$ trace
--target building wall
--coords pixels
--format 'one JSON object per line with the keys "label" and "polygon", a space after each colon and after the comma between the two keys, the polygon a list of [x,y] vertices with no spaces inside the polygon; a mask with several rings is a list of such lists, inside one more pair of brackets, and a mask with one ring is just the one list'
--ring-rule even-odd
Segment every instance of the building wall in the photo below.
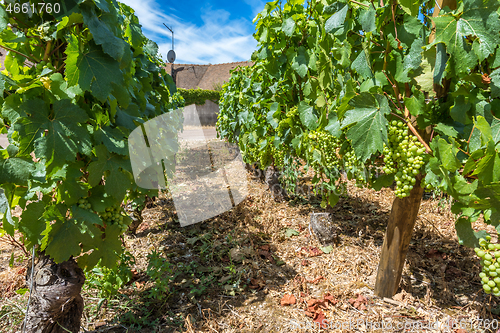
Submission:
{"label": "building wall", "polygon": [[[204,105],[197,105],[193,104],[185,107],[184,110],[184,126],[196,126],[200,124],[203,126],[215,126],[217,118],[219,111],[219,105],[211,101],[207,100]],[[196,118],[196,114],[199,119],[199,123]]]}

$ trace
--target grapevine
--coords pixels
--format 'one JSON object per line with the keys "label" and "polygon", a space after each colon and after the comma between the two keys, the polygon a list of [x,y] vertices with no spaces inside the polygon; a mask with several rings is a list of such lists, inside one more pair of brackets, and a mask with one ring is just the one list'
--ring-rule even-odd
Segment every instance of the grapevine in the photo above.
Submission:
{"label": "grapevine", "polygon": [[[87,1],[61,7],[61,12],[17,13],[5,11],[6,5],[1,5],[0,45],[9,45],[0,79],[2,91],[0,98],[3,109],[9,108],[10,112],[3,112],[0,121],[0,132],[8,134],[9,145],[0,151],[0,215],[5,217],[0,232],[12,235],[17,231],[22,232],[28,250],[35,246],[58,263],[75,257],[82,268],[92,269],[100,258],[105,266],[114,267],[120,255],[120,237],[130,219],[118,208],[124,203],[142,202],[145,194],[155,195],[155,191],[140,189],[135,183],[127,141],[128,136],[143,122],[178,108],[182,102],[171,77],[166,73],[156,44],[145,37],[131,8],[118,2],[101,2]],[[182,119],[172,118],[172,125],[163,129],[175,134],[182,125]],[[7,213],[17,205],[24,211],[19,219]],[[37,216],[30,224],[28,216]]]}
{"label": "grapevine", "polygon": [[[460,244],[473,248],[478,246],[480,235],[472,232],[471,221],[483,216],[486,223],[497,225],[500,220],[500,167],[500,119],[498,109],[500,97],[500,2],[492,0],[466,0],[447,6],[428,6],[429,2],[352,1],[346,2],[316,1],[309,0],[305,4],[289,0],[284,7],[280,2],[271,2],[255,17],[257,49],[252,56],[253,66],[245,70],[245,74],[235,72],[221,93],[224,101],[220,106],[221,137],[237,142],[246,149],[251,145],[256,159],[260,149],[267,150],[267,138],[274,138],[273,146],[286,147],[284,159],[286,173],[295,177],[294,165],[285,163],[297,158],[313,168],[317,175],[312,180],[325,186],[328,205],[335,205],[338,201],[340,171],[344,169],[349,179],[356,179],[356,185],[371,187],[376,190],[396,184],[394,202],[386,239],[393,242],[395,229],[408,235],[416,219],[424,188],[440,191],[453,198],[452,212],[457,215],[456,228]],[[391,288],[376,288],[376,294],[390,297],[400,280],[407,246],[393,248],[391,242],[381,251],[385,268],[384,283]],[[412,212],[411,216],[402,213],[410,206]],[[328,140],[330,134],[342,142]],[[400,253],[394,261],[392,250]],[[469,28],[460,29],[462,23]]]}

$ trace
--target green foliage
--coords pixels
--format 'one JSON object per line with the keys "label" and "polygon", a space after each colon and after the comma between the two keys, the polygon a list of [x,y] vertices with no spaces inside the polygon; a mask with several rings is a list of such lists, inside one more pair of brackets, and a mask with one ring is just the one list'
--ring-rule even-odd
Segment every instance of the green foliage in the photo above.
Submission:
{"label": "green foliage", "polygon": [[[457,2],[456,9],[443,8],[435,18],[430,14],[435,6],[433,1],[372,2],[368,1],[289,1],[285,3],[277,1],[267,3],[264,10],[255,17],[257,48],[252,57],[254,66],[234,72],[221,92],[220,111],[217,125],[219,136],[238,143],[247,161],[256,161],[258,156],[264,167],[275,162],[261,155],[269,155],[267,146],[282,147],[284,154],[282,170],[291,175],[296,165],[285,165],[297,159],[303,160],[317,172],[316,181],[323,181],[330,204],[335,204],[340,172],[348,166],[357,171],[350,175],[360,183],[378,189],[392,184],[392,170],[397,164],[410,169],[409,156],[404,162],[382,156],[395,150],[383,148],[404,140],[390,140],[389,123],[404,118],[404,133],[411,133],[418,141],[411,140],[420,152],[417,169],[414,156],[411,173],[415,178],[425,177],[424,185],[454,197],[453,212],[458,215],[457,231],[460,239],[467,239],[471,235],[477,240],[479,235],[472,232],[470,223],[481,216],[500,230],[500,47],[499,1],[464,0]],[[321,151],[309,134],[328,132],[333,136],[326,149],[337,149],[337,153]],[[399,192],[402,197],[412,185],[407,176]],[[384,168],[386,172],[377,178],[372,175]],[[335,154],[339,159],[338,163],[330,160]],[[423,20],[418,18],[419,11],[424,14]]]}
{"label": "green foliage", "polygon": [[172,276],[172,269],[169,262],[165,258],[161,257],[159,253],[154,250],[147,257],[149,261],[146,272],[149,278],[153,281],[154,285],[149,291],[149,297],[155,299],[160,299],[164,297],[168,293],[169,289],[169,281]]}
{"label": "green foliage", "polygon": [[[122,250],[121,236],[127,221],[119,224],[107,215],[106,208],[130,202],[142,205],[144,194],[155,195],[154,191],[147,191],[136,186],[132,173],[127,139],[132,130],[146,121],[180,106],[182,102],[171,77],[163,69],[163,61],[157,56],[158,46],[143,35],[137,18],[130,7],[112,0],[63,3],[59,13],[38,12],[33,14],[6,10],[6,5],[0,5],[0,45],[9,51],[5,60],[5,70],[0,74],[1,132],[8,134],[10,146],[0,148],[0,214],[5,232],[13,236],[17,230],[22,233],[26,247],[38,246],[58,262],[76,257],[80,266],[91,270],[101,259],[100,267],[115,267]],[[11,216],[10,210],[19,205],[23,210],[20,220]],[[175,133],[182,124],[182,118],[167,131]]]}
{"label": "green foliage", "polygon": [[132,254],[126,252],[121,255],[118,265],[112,269],[98,264],[91,270],[86,273],[86,285],[90,288],[94,288],[99,290],[99,297],[102,299],[110,299],[116,295],[120,289],[126,285],[131,280],[133,275],[130,266],[135,264],[135,259]]}
{"label": "green foliage", "polygon": [[198,89],[188,89],[178,88],[178,91],[184,99],[185,106],[194,104],[199,105],[203,105],[208,100],[218,103],[220,95],[219,91]]}

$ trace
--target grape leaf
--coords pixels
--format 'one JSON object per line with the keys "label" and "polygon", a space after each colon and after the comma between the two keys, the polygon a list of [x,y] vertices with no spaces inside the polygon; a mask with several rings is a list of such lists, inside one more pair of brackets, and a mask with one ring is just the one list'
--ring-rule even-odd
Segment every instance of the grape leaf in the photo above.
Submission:
{"label": "grape leaf", "polygon": [[500,68],[497,68],[492,72],[490,76],[491,80],[491,85],[490,83],[492,95],[491,93],[492,98],[495,98],[500,97]]}
{"label": "grape leaf", "polygon": [[[494,53],[497,46],[500,42],[500,36],[497,34],[500,29],[500,21],[496,12],[500,7],[499,1],[491,0],[464,0],[463,7],[461,5],[457,10],[432,18],[436,26],[436,34],[434,42],[431,45],[442,43],[446,44],[447,51],[452,57],[455,70],[457,74],[461,73],[474,66],[477,61],[482,62],[485,58]],[[474,37],[473,52],[466,42],[466,37]]]}
{"label": "grape leaf", "polygon": [[28,185],[28,181],[32,172],[33,172],[35,168],[32,160],[21,158],[15,157],[11,157],[11,158],[0,160],[0,184],[11,183],[26,186]]}
{"label": "grape leaf", "polygon": [[399,4],[404,11],[408,14],[412,16],[417,16],[419,13],[419,7],[420,3],[419,0],[402,0],[398,2],[400,3]]}
{"label": "grape leaf", "polygon": [[52,257],[57,264],[67,260],[72,256],[78,256],[81,252],[79,244],[83,237],[77,221],[73,219],[69,219],[64,221],[56,221],[56,223],[52,225],[52,229],[48,235],[48,244],[45,249],[46,253]]}
{"label": "grape leaf", "polygon": [[285,34],[286,36],[291,37],[294,31],[295,27],[295,22],[292,17],[290,17],[283,21],[282,30]]}
{"label": "grape leaf", "polygon": [[127,142],[125,137],[123,133],[117,128],[106,127],[102,127],[94,133],[94,137],[97,144],[103,143],[109,151],[122,155],[128,155],[128,151],[129,151]]}
{"label": "grape leaf", "polygon": [[123,170],[119,169],[114,169],[116,170],[111,171],[108,177],[106,177],[105,188],[107,193],[108,193],[117,199],[121,202],[124,199],[127,189],[129,189],[133,180]]}
{"label": "grape leaf", "polygon": [[345,6],[334,14],[326,21],[325,26],[325,30],[330,33],[335,31],[344,26],[344,24],[349,6],[345,4]]}
{"label": "grape leaf", "polygon": [[4,7],[2,6],[0,6],[0,32],[1,32],[7,28],[9,24],[9,16]]}
{"label": "grape leaf", "polygon": [[306,53],[305,48],[301,46],[301,47],[298,48],[297,53],[293,58],[291,67],[300,75],[300,77],[304,78],[307,73],[308,69],[308,60],[306,57]]}
{"label": "grape leaf", "polygon": [[75,219],[81,222],[87,222],[85,223],[95,224],[103,226],[103,223],[101,219],[98,215],[91,211],[84,209],[81,208],[77,206],[73,206],[72,210],[73,216]]}
{"label": "grape leaf", "polygon": [[418,91],[415,91],[412,97],[408,98],[404,98],[405,105],[408,109],[411,115],[416,116],[421,115],[425,113],[425,98],[424,94],[417,90]]}
{"label": "grape leaf", "polygon": [[12,218],[11,212],[11,208],[7,197],[3,188],[0,188],[0,218],[2,219],[3,223],[2,227],[9,235],[14,236],[14,231],[15,223]]}
{"label": "grape leaf", "polygon": [[338,119],[337,114],[334,112],[330,112],[328,116],[328,124],[325,128],[326,132],[327,131],[335,137],[339,138],[341,136],[342,132],[340,128],[340,123]]}
{"label": "grape leaf", "polygon": [[422,60],[422,55],[421,57],[423,43],[421,39],[416,39],[411,45],[411,47],[408,53],[404,58],[403,63],[398,63],[396,67],[397,68],[395,78],[398,82],[405,83],[410,82],[409,74],[413,71],[420,67]]}
{"label": "grape leaf", "polygon": [[81,180],[83,175],[80,169],[84,166],[82,161],[79,161],[67,166],[66,165],[64,181],[59,185],[57,189],[58,197],[58,201],[63,201],[67,206],[71,206],[77,203],[80,198],[87,196],[89,190],[88,185]]}
{"label": "grape leaf", "polygon": [[130,45],[123,40],[115,36],[109,29],[106,24],[101,21],[93,10],[89,5],[82,5],[81,10],[84,20],[93,36],[95,43],[102,46],[103,51],[121,63],[121,67],[129,66],[131,61],[131,54]]}
{"label": "grape leaf", "polygon": [[[456,157],[458,152],[458,145],[454,139],[450,139],[453,143],[449,143],[442,138],[439,138],[433,148],[433,149],[438,150],[440,159],[444,168],[452,173],[462,166],[460,162]],[[432,143],[436,142],[433,139]]]}
{"label": "grape leaf", "polygon": [[318,126],[318,118],[313,107],[309,105],[305,102],[301,101],[298,107],[299,116],[301,120],[302,124],[311,130],[315,130]]}
{"label": "grape leaf", "polygon": [[471,227],[471,222],[464,218],[459,218],[455,224],[456,229],[460,244],[466,246],[473,248],[479,246],[479,239],[487,236],[487,232],[483,230],[476,232],[475,233]]}
{"label": "grape leaf", "polygon": [[41,239],[41,234],[46,228],[46,222],[42,216],[45,210],[45,204],[42,200],[37,202],[32,202],[27,205],[21,216],[19,224],[19,230],[23,232],[30,244],[30,247],[38,244]]}
{"label": "grape leaf", "polygon": [[500,181],[500,158],[499,153],[496,152],[493,141],[489,141],[484,157],[477,163],[476,169],[472,175],[478,175],[478,179],[484,183],[487,184]]}
{"label": "grape leaf", "polygon": [[357,157],[363,162],[378,151],[381,152],[383,149],[383,144],[387,142],[387,122],[385,115],[390,113],[390,110],[387,99],[383,96],[379,95],[374,96],[369,93],[365,92],[353,97],[349,103],[354,109],[348,110],[345,114],[342,124],[342,129],[355,123],[355,125],[348,130],[346,137],[352,141],[353,148]]}
{"label": "grape leaf", "polygon": [[443,134],[450,137],[456,138],[458,134],[458,133],[454,127],[450,125],[447,125],[443,123],[440,123],[434,127],[434,130],[439,133]]}
{"label": "grape leaf", "polygon": [[80,50],[78,38],[72,35],[68,39],[68,46],[65,52],[67,56],[66,63],[66,77],[70,86],[78,84],[83,91],[92,91],[93,95],[103,102],[108,98],[112,90],[112,82],[119,85],[123,84],[123,74],[117,61],[104,53],[100,47],[91,42],[89,43],[88,50],[82,53]]}
{"label": "grape leaf", "polygon": [[111,268],[116,267],[119,257],[123,250],[122,247],[122,242],[120,238],[121,231],[119,226],[115,224],[110,224],[112,225],[107,225],[104,238],[97,246],[95,251],[100,256],[102,260],[101,264],[106,267],[110,267]]}
{"label": "grape leaf", "polygon": [[101,180],[104,174],[104,172],[109,171],[109,176],[106,178],[105,187],[106,192],[112,195],[117,199],[122,199],[127,189],[130,185],[131,181],[128,175],[124,173],[121,169],[128,170],[130,169],[130,162],[125,160],[114,154],[110,154],[104,145],[100,145],[94,149],[96,149],[97,160],[91,163],[87,169],[89,173],[88,181],[91,186],[96,186]]}
{"label": "grape leaf", "polygon": [[366,32],[371,32],[375,30],[376,28],[375,20],[376,12],[374,8],[370,6],[367,10],[363,10],[360,16],[360,22],[362,26],[362,29]]}
{"label": "grape leaf", "polygon": [[64,161],[68,161],[72,160],[76,157],[76,153],[81,150],[80,145],[91,146],[89,135],[86,130],[77,123],[84,123],[88,118],[83,110],[69,100],[59,100],[54,102],[52,111],[43,100],[37,99],[33,99],[23,103],[22,107],[29,113],[36,108],[37,111],[31,117],[27,117],[20,120],[15,124],[15,129],[21,134],[20,147],[20,153],[23,154],[33,149],[33,141],[35,144],[35,154],[37,158],[42,158],[55,165],[61,165]]}
{"label": "grape leaf", "polygon": [[364,78],[366,78],[373,77],[373,74],[369,64],[367,60],[367,56],[364,50],[361,50],[361,51],[352,64],[352,68],[356,71]]}

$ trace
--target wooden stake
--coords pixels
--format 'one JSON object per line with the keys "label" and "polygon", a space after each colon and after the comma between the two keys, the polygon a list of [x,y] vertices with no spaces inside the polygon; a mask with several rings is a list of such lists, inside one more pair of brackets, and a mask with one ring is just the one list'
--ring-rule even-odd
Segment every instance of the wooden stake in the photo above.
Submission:
{"label": "wooden stake", "polygon": [[385,237],[381,252],[374,293],[380,297],[387,297],[391,298],[396,292],[400,282],[405,261],[409,245],[419,209],[424,190],[419,186],[423,175],[418,175],[414,186],[410,193],[410,196],[402,199],[396,198],[393,203]]}

